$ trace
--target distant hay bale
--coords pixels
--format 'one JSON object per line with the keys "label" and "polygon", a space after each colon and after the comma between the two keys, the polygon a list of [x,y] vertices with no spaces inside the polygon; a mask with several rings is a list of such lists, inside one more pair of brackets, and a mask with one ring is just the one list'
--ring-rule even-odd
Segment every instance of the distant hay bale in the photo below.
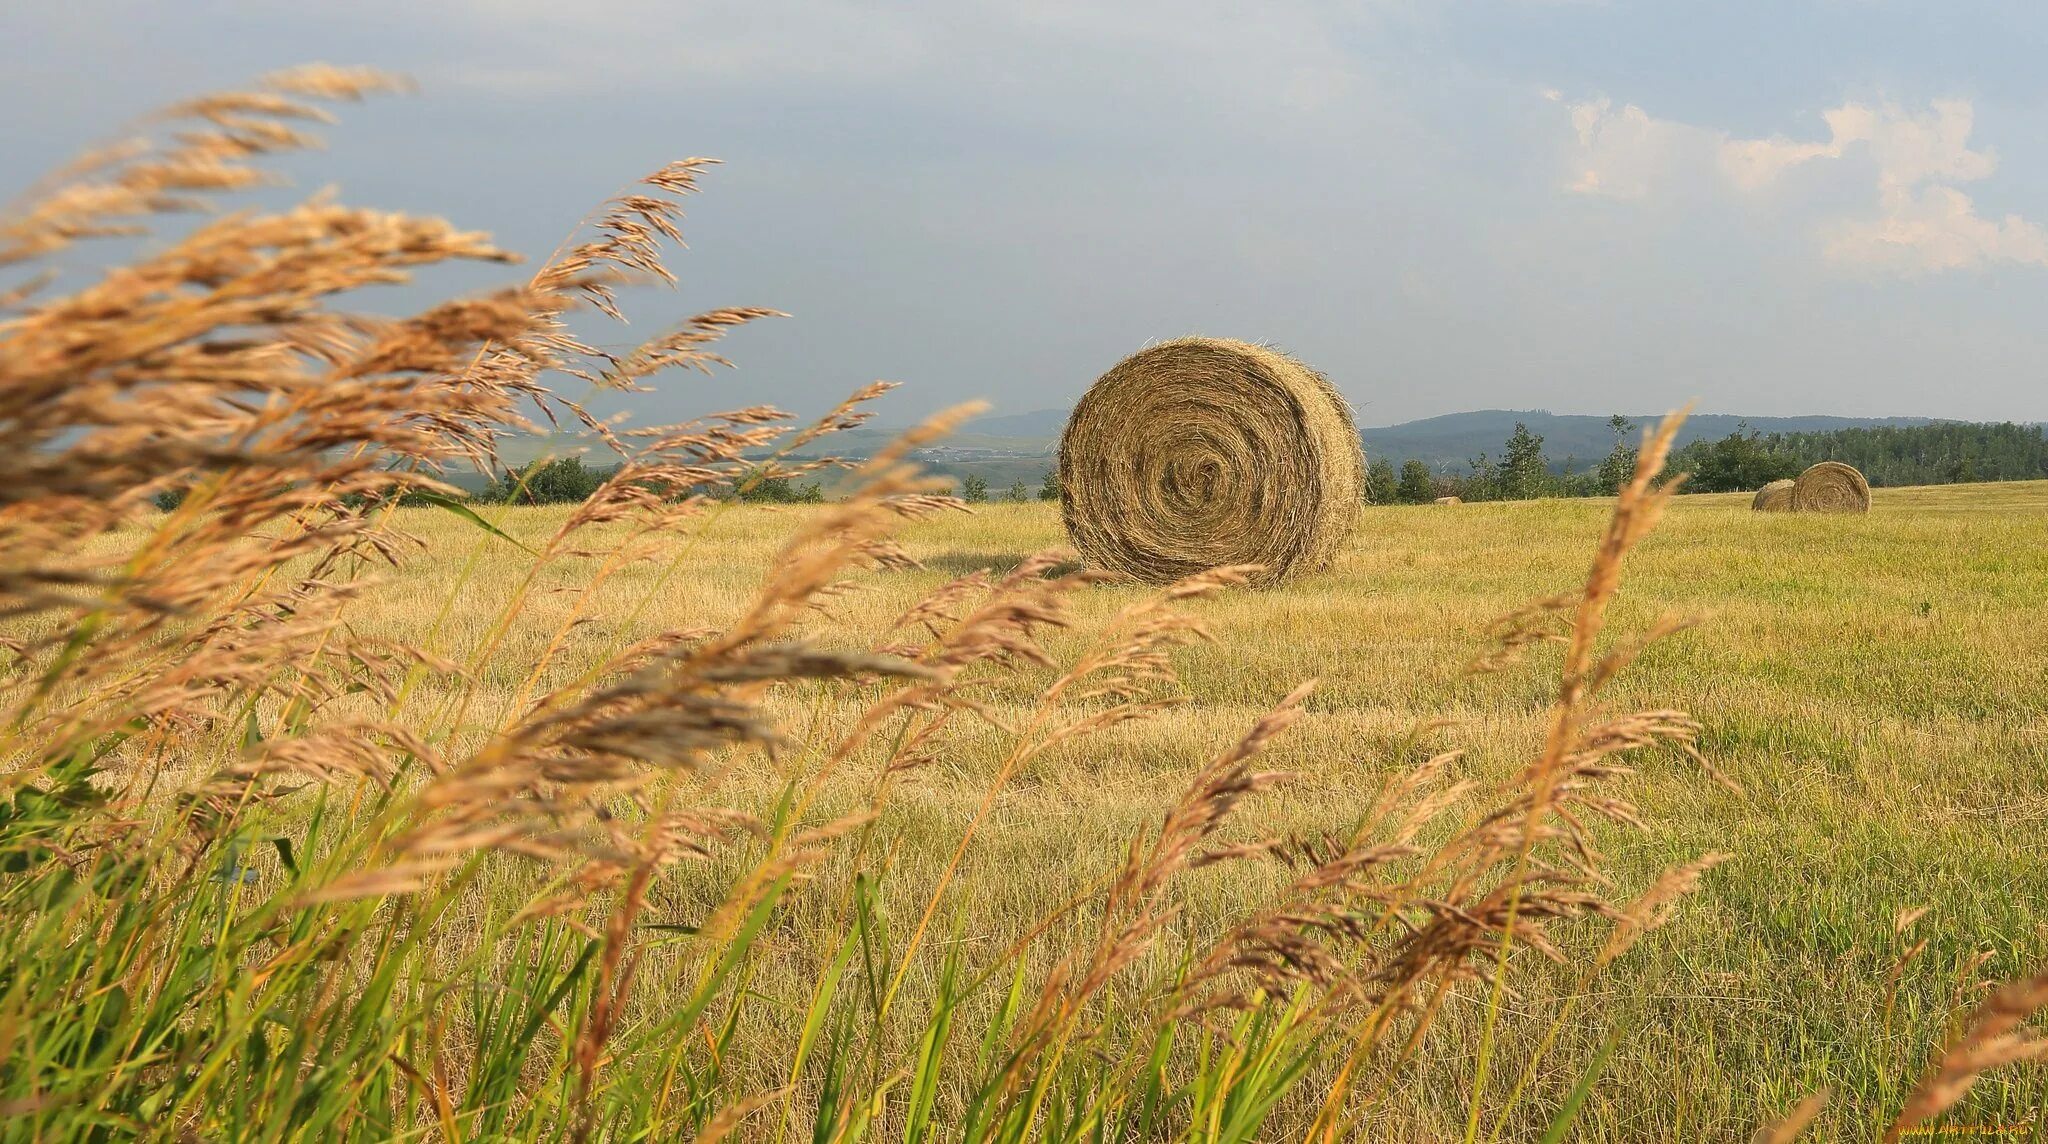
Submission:
{"label": "distant hay bale", "polygon": [[1359,439],[1347,403],[1319,372],[1273,350],[1241,341],[1192,337],[1162,343],[1127,357],[1099,378],[1074,408],[1063,434],[1059,462],[1062,514],[1070,539],[1088,563],[1153,583],[1166,583],[1216,566],[1260,564],[1265,584],[1326,565],[1347,541],[1360,511],[1365,475]]}
{"label": "distant hay bale", "polygon": [[1752,511],[1767,512],[1787,512],[1792,510],[1791,495],[1795,482],[1790,479],[1780,479],[1768,483],[1756,492],[1752,502]]}
{"label": "distant hay bale", "polygon": [[1460,505],[1464,503],[1460,497],[1453,495],[1435,498],[1433,503],[1437,505]]}
{"label": "distant hay bale", "polygon": [[1854,467],[1840,462],[1824,461],[1807,468],[1794,482],[1790,497],[1792,511],[1802,512],[1863,513],[1868,511],[1870,504],[1869,486],[1863,475]]}

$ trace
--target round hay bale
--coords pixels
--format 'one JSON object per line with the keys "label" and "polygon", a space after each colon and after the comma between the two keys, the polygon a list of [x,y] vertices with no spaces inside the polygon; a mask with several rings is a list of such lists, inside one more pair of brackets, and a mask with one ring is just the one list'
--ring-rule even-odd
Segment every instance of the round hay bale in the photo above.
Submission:
{"label": "round hay bale", "polygon": [[1088,563],[1152,583],[1164,583],[1223,565],[1260,564],[1259,583],[1270,583],[1324,566],[1345,544],[1360,512],[1365,474],[1361,448],[1350,410],[1340,394],[1316,371],[1272,349],[1234,340],[1189,337],[1159,344],[1127,357],[1099,378],[1074,408],[1060,442],[1059,471],[1063,521],[1074,545]]}
{"label": "round hay bale", "polygon": [[1787,512],[1792,510],[1791,493],[1795,483],[1792,479],[1781,479],[1770,482],[1757,491],[1752,502],[1752,511],[1767,512]]}
{"label": "round hay bale", "polygon": [[1864,513],[1868,511],[1870,503],[1869,485],[1862,474],[1852,466],[1840,462],[1824,461],[1807,468],[1795,481],[1790,496],[1792,511],[1804,512]]}
{"label": "round hay bale", "polygon": [[1460,497],[1453,495],[1435,498],[1433,503],[1437,505],[1460,505],[1464,503]]}

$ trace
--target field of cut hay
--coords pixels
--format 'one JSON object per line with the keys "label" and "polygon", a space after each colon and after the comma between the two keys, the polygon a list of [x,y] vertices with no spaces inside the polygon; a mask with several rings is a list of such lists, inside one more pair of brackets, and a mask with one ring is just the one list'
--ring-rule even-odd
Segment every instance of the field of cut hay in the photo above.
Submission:
{"label": "field of cut hay", "polygon": [[[1873,1139],[1985,980],[2017,977],[2048,955],[2048,547],[2040,543],[2048,483],[1877,490],[1868,517],[1753,514],[1746,495],[1681,497],[1631,560],[1614,623],[1627,630],[1674,611],[1699,622],[1648,650],[1607,705],[1683,707],[1701,722],[1700,752],[1743,791],[1733,794],[1676,753],[1649,754],[1619,788],[1650,824],[1646,834],[1600,827],[1610,874],[1630,897],[1664,868],[1712,850],[1732,853],[1660,929],[1583,990],[1575,967],[1523,980],[1497,1031],[1495,1107],[1567,996],[1583,993],[1530,1086],[1544,1108],[1556,1107],[1610,1037],[1620,1038],[1579,1119],[1580,1140],[1738,1140],[1815,1089],[1833,1090],[1820,1139]],[[1433,749],[1464,748],[1461,771],[1481,780],[1505,780],[1539,745],[1555,675],[1554,654],[1484,676],[1466,674],[1495,617],[1583,578],[1608,502],[1473,504],[1454,514],[1409,507],[1367,508],[1355,540],[1327,572],[1268,590],[1237,590],[1190,607],[1215,638],[1175,653],[1187,701],[1169,714],[1040,757],[1006,786],[962,860],[940,935],[970,959],[1021,938],[1024,927],[1101,884],[1131,838],[1156,822],[1198,767],[1304,679],[1320,680],[1300,722],[1270,746],[1266,764],[1301,776],[1242,809],[1248,833],[1311,836],[1351,824],[1392,774]],[[1054,505],[991,505],[913,526],[905,544],[925,570],[867,573],[811,630],[821,638],[863,645],[908,604],[948,579],[1063,543]],[[882,906],[901,940],[1002,763],[1007,737],[985,730],[948,739],[930,763],[903,776],[873,845],[894,855]],[[621,629],[601,606],[575,636],[584,656],[672,622],[722,622],[749,600],[766,560],[807,511],[740,508],[722,516],[640,622]],[[1376,1122],[1393,1139],[1457,1138],[1463,1130],[1485,993],[1454,995],[1413,1065],[1392,1079]],[[433,552],[356,622],[400,640],[420,639],[472,535],[451,517],[409,509],[405,523]],[[749,988],[783,1006],[802,1006],[842,920],[813,903],[782,922]],[[1239,864],[1197,873],[1175,892],[1178,932],[1205,933],[1270,889],[1271,871]],[[2007,1071],[1979,1083],[1962,1120],[2026,1121],[2048,1094],[2040,1074]],[[487,561],[458,602],[453,631],[474,638],[525,562]],[[768,1020],[739,1032],[748,1059],[783,1063],[801,1028]],[[1052,673],[1032,670],[982,697],[998,718],[1019,719]],[[704,888],[671,890],[661,916],[684,920],[719,880],[719,867],[684,871]],[[720,797],[751,807],[774,797],[776,775],[736,772]],[[1082,631],[1143,591],[1099,586],[1081,597]],[[542,596],[507,663],[528,662],[555,625]],[[557,524],[562,510],[525,509],[504,520],[510,533],[535,542]],[[658,563],[620,578],[616,601],[636,600]],[[794,712],[801,727],[836,725],[843,717],[826,705]],[[1048,639],[1056,659],[1077,654],[1079,636]],[[848,775],[840,798],[856,803],[868,777]],[[547,573],[563,587],[582,574],[572,563]],[[491,684],[507,703],[516,679]]]}
{"label": "field of cut hay", "polygon": [[[774,311],[711,309],[616,354],[570,335],[571,313],[619,316],[622,286],[675,280],[661,259],[708,160],[670,162],[606,202],[531,276],[400,319],[359,312],[353,293],[450,261],[510,257],[453,225],[317,200],[156,233],[68,294],[33,272],[91,237],[148,233],[156,217],[265,181],[261,157],[310,145],[315,105],[399,86],[392,76],[316,65],[175,108],[163,137],[73,168],[0,228],[0,260],[31,272],[0,294],[0,707],[0,1140],[814,1140],[818,1141],[1699,1140],[1888,1139],[1925,1127],[2042,1140],[2048,994],[2048,724],[2048,483],[1877,491],[1867,514],[1752,513],[1747,496],[1676,498],[1659,479],[1678,420],[1648,436],[1617,498],[1368,510],[1326,567],[1256,591],[1235,568],[1142,588],[1070,564],[1052,505],[963,506],[905,460],[968,416],[942,414],[843,474],[840,500],[772,509],[747,500],[825,464],[789,461],[892,388],[875,382],[806,429],[764,405],[618,435],[550,385],[569,377],[629,392],[658,375],[715,369],[720,334]],[[617,463],[574,506],[539,508],[540,465],[465,504],[425,475],[491,459],[505,429],[579,423]],[[1163,457],[1158,486],[1187,508],[1251,472]],[[1350,496],[1295,514],[1350,519]]]}

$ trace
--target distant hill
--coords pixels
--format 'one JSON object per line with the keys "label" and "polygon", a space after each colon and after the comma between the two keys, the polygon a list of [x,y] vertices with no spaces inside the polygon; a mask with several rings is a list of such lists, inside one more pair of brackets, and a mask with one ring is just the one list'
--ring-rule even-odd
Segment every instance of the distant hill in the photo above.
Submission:
{"label": "distant hill", "polygon": [[[1360,436],[1368,455],[1395,460],[1420,459],[1434,468],[1464,468],[1478,454],[1496,455],[1518,421],[1544,438],[1544,452],[1557,467],[1572,458],[1580,469],[1596,462],[1610,451],[1614,440],[1605,415],[1559,415],[1544,411],[1483,410],[1437,416],[1390,426],[1361,428]],[[1019,454],[1051,456],[1066,420],[1067,410],[1049,409],[980,418],[968,423],[949,444],[964,451],[993,448]],[[1680,432],[1678,447],[1699,439],[1718,439],[1744,425],[1764,433],[1812,432],[1858,427],[1925,425],[1934,418],[1859,418],[1828,416],[1747,417],[1729,414],[1693,414]],[[1655,423],[1659,415],[1632,416],[1639,427]],[[870,430],[877,438],[888,431]]]}
{"label": "distant hill", "polygon": [[[1399,462],[1417,458],[1437,471],[1464,472],[1479,453],[1497,457],[1517,421],[1544,438],[1543,451],[1558,472],[1568,460],[1581,472],[1593,466],[1612,449],[1613,437],[1605,415],[1556,414],[1545,411],[1484,410],[1443,415],[1390,426],[1361,428],[1360,435],[1368,457]],[[1033,486],[1055,462],[1057,445],[1069,412],[1061,408],[976,417],[943,443],[919,452],[919,460],[935,473],[956,478],[978,472],[998,493],[1020,482]],[[1677,444],[1722,438],[1744,425],[1763,433],[1809,433],[1851,428],[1920,426],[1935,422],[1934,418],[1858,418],[1831,416],[1747,417],[1730,414],[1693,414],[1682,429]],[[865,456],[897,435],[901,427],[871,425],[828,436],[803,451],[805,455]],[[512,438],[501,452],[510,463],[585,449],[588,443],[568,436]],[[1658,414],[1631,417],[1639,428],[1656,422]]]}
{"label": "distant hill", "polygon": [[[1518,421],[1544,439],[1543,451],[1556,468],[1573,458],[1576,468],[1584,468],[1608,454],[1615,440],[1605,415],[1562,415],[1541,411],[1487,410],[1438,416],[1392,426],[1363,428],[1360,434],[1368,456],[1383,456],[1393,460],[1420,459],[1435,469],[1464,468],[1480,452],[1495,457]],[[1932,423],[1932,418],[1856,418],[1829,416],[1750,417],[1728,414],[1692,414],[1681,429],[1676,444],[1679,448],[1694,440],[1723,438],[1743,426],[1765,433],[1814,432],[1849,428],[1914,426]],[[1660,415],[1631,416],[1638,428],[1655,423]]]}
{"label": "distant hill", "polygon": [[1063,432],[1069,411],[1064,409],[1047,409],[1029,412],[988,416],[974,419],[965,427],[967,431],[980,435],[1022,438],[1035,437],[1057,439]]}

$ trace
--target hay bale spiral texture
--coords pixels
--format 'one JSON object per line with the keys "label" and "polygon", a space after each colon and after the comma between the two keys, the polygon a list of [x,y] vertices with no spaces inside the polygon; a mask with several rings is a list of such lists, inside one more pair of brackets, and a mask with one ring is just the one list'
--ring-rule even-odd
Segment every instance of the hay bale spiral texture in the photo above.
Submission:
{"label": "hay bale spiral texture", "polygon": [[1191,337],[1158,344],[1125,358],[1098,379],[1072,411],[1060,445],[1059,468],[1063,521],[1075,547],[1088,563],[1151,583],[1166,583],[1216,566],[1260,564],[1264,584],[1325,566],[1347,541],[1360,511],[1365,475],[1361,447],[1348,404],[1320,373],[1272,349],[1234,340]]}
{"label": "hay bale spiral texture", "polygon": [[1801,512],[1865,513],[1870,505],[1869,485],[1863,475],[1854,467],[1840,462],[1824,461],[1809,467],[1795,480],[1790,496],[1792,510]]}
{"label": "hay bale spiral texture", "polygon": [[1756,492],[1752,502],[1752,511],[1767,512],[1787,512],[1792,510],[1791,493],[1795,483],[1792,479],[1779,479],[1768,483]]}

